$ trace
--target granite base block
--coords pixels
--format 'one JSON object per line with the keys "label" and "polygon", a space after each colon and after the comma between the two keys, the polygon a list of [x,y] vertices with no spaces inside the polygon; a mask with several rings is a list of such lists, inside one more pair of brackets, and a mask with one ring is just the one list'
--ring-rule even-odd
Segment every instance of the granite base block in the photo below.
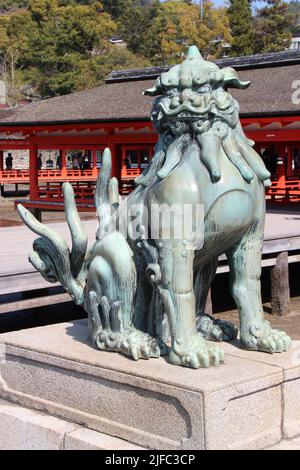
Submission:
{"label": "granite base block", "polygon": [[106,435],[125,440],[142,447],[160,449],[264,449],[281,441],[284,436],[300,433],[300,411],[291,387],[296,386],[300,376],[300,367],[291,365],[291,356],[298,347],[296,342],[291,353],[273,356],[239,350],[236,344],[222,345],[226,352],[225,364],[216,368],[193,370],[171,365],[163,358],[136,362],[119,354],[102,352],[93,349],[88,342],[86,320],[79,320],[74,322],[47,326],[0,335],[2,355],[0,393],[2,398],[36,410],[40,410]]}
{"label": "granite base block", "polygon": [[0,400],[0,450],[119,450],[143,450],[141,448],[122,440],[91,430],[82,427],[42,412],[34,410],[2,400]]}

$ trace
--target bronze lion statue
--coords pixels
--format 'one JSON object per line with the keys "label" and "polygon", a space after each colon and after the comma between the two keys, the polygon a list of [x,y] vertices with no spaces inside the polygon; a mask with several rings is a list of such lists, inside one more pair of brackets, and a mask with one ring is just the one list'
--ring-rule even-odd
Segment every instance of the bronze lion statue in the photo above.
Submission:
{"label": "bronze lion statue", "polygon": [[[118,351],[137,359],[166,355],[171,363],[193,368],[206,367],[224,362],[224,354],[220,347],[207,342],[236,339],[237,328],[229,322],[216,320],[205,314],[204,309],[208,292],[215,275],[219,256],[225,253],[230,267],[230,288],[240,314],[240,340],[242,348],[273,353],[287,351],[291,341],[285,333],[272,328],[264,318],[260,289],[261,258],[265,217],[265,187],[270,185],[270,175],[261,159],[243,132],[239,118],[239,104],[228,92],[229,88],[247,88],[251,82],[242,82],[231,67],[220,70],[218,66],[204,60],[196,47],[192,46],[182,64],[173,67],[158,78],[154,86],[144,93],[155,97],[151,116],[153,124],[159,135],[153,159],[144,172],[136,180],[136,189],[125,199],[120,198],[117,179],[111,177],[111,156],[108,148],[104,153],[102,169],[97,184],[95,200],[99,222],[94,245],[90,248],[77,212],[72,187],[68,182],[64,184],[65,210],[72,237],[72,250],[60,236],[40,223],[22,205],[17,206],[24,223],[40,236],[34,243],[30,261],[48,281],[61,283],[77,304],[82,305],[88,314],[91,337],[94,346],[102,350]],[[179,208],[190,207],[193,213],[202,207],[202,218],[191,214],[189,232],[195,237],[178,236],[177,228],[187,226],[183,211],[174,211],[170,218],[161,210],[162,206]],[[152,207],[159,207],[162,223],[157,222]],[[165,229],[169,229],[168,236],[164,236]]]}

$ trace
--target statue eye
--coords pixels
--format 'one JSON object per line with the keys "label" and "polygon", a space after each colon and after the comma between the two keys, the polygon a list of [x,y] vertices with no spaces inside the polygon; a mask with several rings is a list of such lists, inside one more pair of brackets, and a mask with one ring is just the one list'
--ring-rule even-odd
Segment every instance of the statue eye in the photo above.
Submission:
{"label": "statue eye", "polygon": [[209,93],[213,90],[212,89],[211,85],[207,84],[206,85],[196,88],[195,92],[196,91],[199,94],[204,94]]}
{"label": "statue eye", "polygon": [[171,89],[167,89],[165,92],[165,95],[169,97],[172,97],[176,95],[177,93],[177,89],[175,88]]}

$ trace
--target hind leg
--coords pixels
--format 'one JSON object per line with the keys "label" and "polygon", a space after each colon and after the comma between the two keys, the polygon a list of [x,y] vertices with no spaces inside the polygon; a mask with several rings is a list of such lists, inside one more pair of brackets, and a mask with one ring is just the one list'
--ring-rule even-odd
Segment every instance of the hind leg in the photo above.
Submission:
{"label": "hind leg", "polygon": [[246,349],[263,351],[271,353],[286,351],[291,343],[290,339],[284,332],[272,329],[269,323],[264,320],[264,316],[261,298],[261,287],[260,283],[261,267],[262,239],[262,227],[258,224],[253,224],[247,234],[227,253],[230,269],[230,277],[231,291],[237,305],[240,314],[241,334],[241,344]]}
{"label": "hind leg", "polygon": [[113,351],[118,351],[137,359],[141,358],[158,357],[160,352],[157,342],[148,334],[134,327],[133,323],[134,309],[134,302],[136,291],[136,270],[132,258],[132,253],[124,237],[117,232],[105,238],[95,246],[93,253],[94,257],[89,268],[86,289],[85,309],[88,313],[91,335],[95,346],[99,349]]}
{"label": "hind leg", "polygon": [[205,339],[213,341],[230,341],[237,338],[238,330],[232,322],[216,319],[205,313],[205,307],[208,294],[210,288],[216,273],[218,259],[214,258],[211,262],[205,265],[199,269],[196,275],[194,287],[197,301],[197,315],[196,322],[198,331]]}

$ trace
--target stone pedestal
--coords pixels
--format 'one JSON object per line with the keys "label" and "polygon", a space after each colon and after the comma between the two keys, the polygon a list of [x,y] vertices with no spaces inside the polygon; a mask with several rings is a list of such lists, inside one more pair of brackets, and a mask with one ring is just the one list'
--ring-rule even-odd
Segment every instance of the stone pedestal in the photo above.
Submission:
{"label": "stone pedestal", "polygon": [[[235,343],[222,345],[226,353],[225,364],[217,368],[193,370],[171,365],[163,358],[136,362],[118,354],[101,352],[93,349],[88,342],[86,320],[72,322],[0,335],[0,348],[2,352],[0,386],[0,397],[4,400],[68,421],[82,427],[122,439],[139,446],[158,449],[263,449],[276,444],[286,437],[290,438],[300,434],[300,342],[294,342],[291,352],[274,356],[240,350]],[[1,410],[0,406],[0,442],[1,438]]]}

